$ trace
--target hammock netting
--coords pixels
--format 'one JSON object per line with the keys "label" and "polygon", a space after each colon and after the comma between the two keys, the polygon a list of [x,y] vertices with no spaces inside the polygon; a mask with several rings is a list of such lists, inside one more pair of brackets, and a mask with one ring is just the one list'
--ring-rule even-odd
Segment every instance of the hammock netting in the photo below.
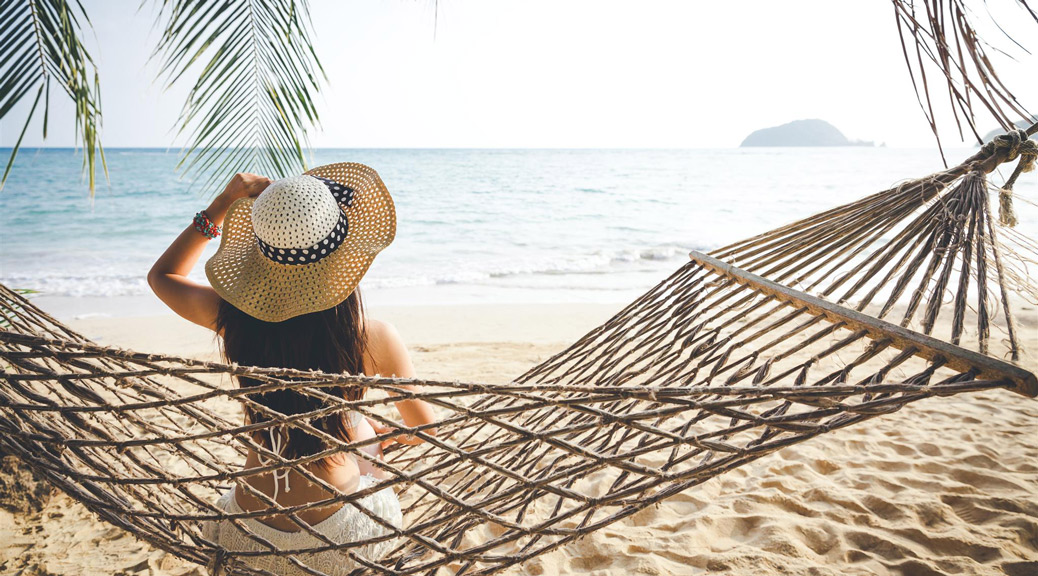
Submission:
{"label": "hammock netting", "polygon": [[[1038,301],[1038,291],[1024,268],[1038,251],[1032,241],[1005,225],[1013,180],[1035,162],[1038,150],[1028,136],[1037,126],[996,139],[960,165],[710,253],[692,252],[689,263],[579,341],[506,385],[365,377],[229,365],[99,346],[60,324],[15,292],[0,286],[0,358],[5,382],[0,391],[0,450],[18,456],[37,473],[105,519],[160,548],[219,573],[271,574],[248,567],[252,556],[274,556],[298,573],[323,574],[307,563],[307,554],[336,548],[366,574],[492,573],[544,553],[673,495],[784,447],[891,412],[923,398],[1003,388],[1034,397],[1038,383],[1028,364],[1013,311]],[[347,443],[313,428],[310,420],[353,409],[378,422],[395,425],[387,400],[389,391],[434,404],[438,422],[426,427],[400,429],[426,441],[373,458],[361,448],[386,438]],[[291,468],[337,495],[306,505],[284,508],[243,480],[245,456],[252,448],[269,462],[248,474]],[[355,508],[386,527],[385,537],[345,543],[332,542],[300,519],[299,513],[338,503]],[[342,495],[310,473],[306,465],[339,451],[349,452],[383,470],[385,479],[373,488]],[[329,451],[290,461],[254,442],[255,432],[283,426],[296,427],[328,440]],[[277,549],[242,521],[276,514],[289,518],[320,543],[305,549]],[[252,400],[255,394],[286,389],[321,399],[322,408],[305,414],[281,415]],[[262,552],[228,552],[205,537],[205,522],[230,520],[262,546]],[[389,485],[404,508],[404,525],[393,526],[356,502]],[[267,509],[228,515],[213,504],[232,485],[269,504]],[[1021,162],[1001,194],[1003,215],[989,209],[988,172],[1017,157]],[[329,386],[364,385],[366,398],[352,402],[324,393]],[[391,551],[379,559],[364,556],[364,546],[390,540]],[[269,419],[247,425],[241,414],[245,404]],[[246,375],[262,384],[241,390],[233,378]]]}

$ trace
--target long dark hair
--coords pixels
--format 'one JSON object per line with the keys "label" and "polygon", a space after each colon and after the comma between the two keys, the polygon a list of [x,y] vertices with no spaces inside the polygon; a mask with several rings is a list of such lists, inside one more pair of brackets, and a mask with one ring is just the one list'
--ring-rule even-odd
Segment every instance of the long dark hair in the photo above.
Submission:
{"label": "long dark hair", "polygon": [[[333,308],[299,316],[280,322],[267,322],[254,318],[221,299],[217,317],[217,329],[223,336],[222,352],[226,360],[248,366],[319,370],[328,373],[363,374],[363,354],[366,347],[366,331],[362,320],[363,307],[359,291],[355,290],[348,298]],[[325,405],[320,399],[293,391],[282,390],[250,396],[259,404],[283,414],[290,415],[314,411]],[[282,445],[280,455],[288,460],[308,456],[329,449],[327,441],[293,426],[288,426],[288,440]],[[350,440],[344,413],[336,413],[331,416],[312,420],[311,426],[345,442]],[[364,394],[363,387],[322,387],[323,392],[350,400],[360,400]],[[246,405],[246,421],[253,423],[268,421],[270,417]],[[259,385],[257,380],[238,376],[239,385],[244,388]],[[268,433],[258,433],[254,440],[271,449]]]}

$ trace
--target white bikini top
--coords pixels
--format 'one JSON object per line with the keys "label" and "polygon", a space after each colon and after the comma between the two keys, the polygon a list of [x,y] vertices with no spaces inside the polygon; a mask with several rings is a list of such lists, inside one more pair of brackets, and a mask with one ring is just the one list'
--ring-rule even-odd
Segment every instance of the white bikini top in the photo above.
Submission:
{"label": "white bikini top", "polygon": [[[289,478],[291,470],[287,468],[272,471],[274,483],[273,497],[276,501],[279,493],[279,485],[281,480],[284,481],[286,493],[290,491]],[[269,435],[271,451],[280,456],[282,451],[286,434],[279,433],[277,428],[269,428],[267,431]],[[352,430],[358,428],[364,421],[364,415],[358,412],[352,410],[345,413],[345,417],[347,428]],[[261,465],[265,466],[273,463],[261,454],[257,455]]]}

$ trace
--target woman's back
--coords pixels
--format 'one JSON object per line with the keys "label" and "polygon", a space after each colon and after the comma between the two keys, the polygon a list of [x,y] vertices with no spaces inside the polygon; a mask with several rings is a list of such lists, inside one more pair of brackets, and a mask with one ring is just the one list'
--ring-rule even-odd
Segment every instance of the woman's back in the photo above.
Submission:
{"label": "woman's back", "polygon": [[[277,476],[269,472],[244,477],[244,481],[254,489],[273,499],[281,506],[299,506],[327,499],[334,496],[326,487],[312,481],[308,476],[312,475],[338,492],[348,494],[357,490],[362,476],[369,476],[376,481],[384,478],[386,473],[371,461],[382,459],[381,445],[375,443],[358,448],[367,454],[368,458],[358,457],[350,453],[342,453],[305,467],[307,475],[293,469]],[[380,374],[379,369],[388,369],[390,375],[411,372],[410,362],[399,336],[391,325],[372,319],[362,321],[366,335],[362,358],[363,374],[370,376]],[[351,411],[343,414],[344,428],[349,442],[356,443],[372,439],[377,435],[372,423],[359,412]],[[307,509],[297,516],[306,523],[313,525],[332,515],[340,506],[334,505],[327,507]],[[244,492],[238,492],[236,503],[245,511],[263,510],[270,506],[257,496]],[[284,516],[275,516],[263,521],[268,525],[281,530],[294,531],[300,529],[294,521]],[[250,449],[245,464],[246,470],[262,467],[266,462],[255,450]]]}
{"label": "woman's back", "polygon": [[[319,167],[304,175],[272,182],[261,176],[241,174],[178,236],[149,272],[148,280],[156,295],[179,315],[222,335],[225,359],[243,365],[412,378],[414,370],[402,340],[391,325],[365,319],[356,286],[378,252],[389,245],[395,235],[396,220],[392,199],[375,171],[361,164],[345,163]],[[390,545],[388,536],[403,522],[399,503],[391,487],[379,489],[381,446],[373,441],[356,454],[347,449],[315,461],[311,457],[394,430],[392,422],[376,416],[373,421],[354,411],[328,411],[328,394],[353,403],[363,398],[365,390],[357,384],[322,387],[319,394],[305,390],[279,389],[248,395],[244,418],[254,431],[243,467],[245,472],[215,505],[229,515],[270,511],[266,515],[213,522],[205,528],[212,541],[230,551],[266,551],[272,554],[240,556],[252,565],[280,574],[293,573],[295,566],[277,552],[328,546],[327,540],[341,544],[364,542],[359,548],[346,547],[375,562]],[[394,403],[407,427],[421,426],[424,434],[435,434],[432,408],[421,400],[401,400]],[[330,574],[344,573],[356,566],[339,551],[298,555],[306,564]],[[225,217],[226,227],[218,252],[205,264],[209,287],[188,278],[208,240],[221,235]],[[307,506],[359,490],[364,493],[344,504]],[[266,384],[245,374],[238,378],[243,389]],[[271,471],[264,469],[274,462],[301,462],[307,463]],[[384,442],[420,443],[416,438],[386,435]],[[280,513],[278,507],[299,507],[293,517]],[[283,416],[308,415],[286,423]]]}
{"label": "woman's back", "polygon": [[[376,489],[384,474],[372,460],[382,459],[381,448],[377,443],[362,447],[370,458],[359,458],[348,452],[305,466],[306,475],[296,468],[281,473],[265,472],[242,477],[249,489],[230,488],[222,496],[215,506],[230,515],[271,509],[268,500],[250,492],[255,490],[283,507],[305,507],[295,515],[306,527],[284,514],[241,520],[251,533],[261,537],[280,551],[327,545],[309,531],[315,531],[335,543],[356,543],[391,535],[403,522],[399,501],[391,488]],[[393,326],[369,319],[365,324],[368,335],[363,357],[364,374],[373,376],[386,368],[393,374],[411,371],[409,358],[399,356],[406,351]],[[254,539],[228,519],[207,527],[207,535],[217,544],[231,551],[242,552],[267,551],[267,547]],[[298,556],[307,565],[330,574],[344,574],[360,566],[338,551],[333,550]],[[350,442],[369,440],[377,436],[373,425],[360,412],[351,411],[344,414],[345,426]],[[248,559],[251,566],[281,574],[303,573],[295,564],[275,555]],[[393,538],[349,548],[370,562],[376,560],[392,547]],[[374,489],[371,493],[345,504],[338,503],[305,509],[306,504],[323,501],[333,497]],[[260,468],[269,463],[254,450],[250,450],[245,463],[245,470]]]}

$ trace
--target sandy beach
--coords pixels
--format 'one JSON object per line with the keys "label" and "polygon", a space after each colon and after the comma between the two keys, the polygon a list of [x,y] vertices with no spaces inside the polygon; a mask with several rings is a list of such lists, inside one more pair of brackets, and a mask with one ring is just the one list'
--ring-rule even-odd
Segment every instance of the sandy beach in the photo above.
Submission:
{"label": "sandy beach", "polygon": [[[786,449],[710,481],[562,549],[524,564],[514,574],[817,574],[984,574],[1018,576],[1038,573],[1038,402],[1005,391],[921,401],[896,413]],[[418,373],[429,378],[508,382],[610,316],[618,307],[611,304],[380,307],[369,310],[372,316],[394,323],[407,341]],[[38,512],[0,511],[0,573],[23,575],[149,574],[164,575],[206,574],[204,569],[152,548],[119,529],[96,520],[85,508],[62,494],[54,494]],[[68,322],[73,328],[104,344],[215,359],[218,353],[210,333],[169,315],[156,317],[88,318]]]}
{"label": "sandy beach", "polygon": [[[379,571],[405,575],[610,576],[1038,576],[1038,396],[1038,330],[1038,0],[914,2],[463,1],[457,2],[1,1],[0,6],[0,461],[0,576],[226,576],[226,568],[273,574]],[[223,358],[218,335],[175,314],[218,325],[236,362]],[[393,324],[416,368],[411,381],[396,337],[368,318]]]}

